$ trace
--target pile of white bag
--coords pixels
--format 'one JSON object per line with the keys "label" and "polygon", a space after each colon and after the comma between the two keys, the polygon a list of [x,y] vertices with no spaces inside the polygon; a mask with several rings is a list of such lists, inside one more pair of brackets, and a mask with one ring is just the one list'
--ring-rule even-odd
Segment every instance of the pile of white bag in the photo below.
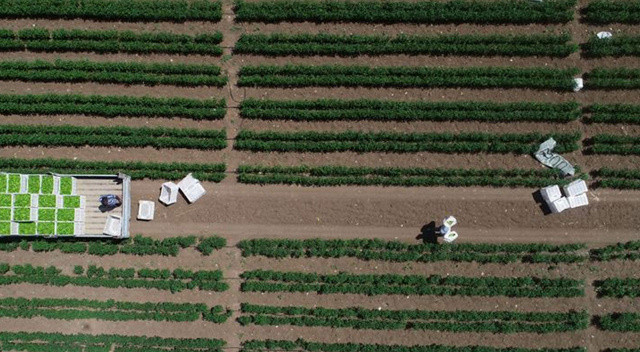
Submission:
{"label": "pile of white bag", "polygon": [[543,188],[540,191],[542,198],[544,199],[552,213],[559,213],[567,209],[580,207],[588,205],[588,200],[587,193],[588,189],[585,180],[576,180],[563,187],[564,195],[559,186],[558,185],[554,185]]}

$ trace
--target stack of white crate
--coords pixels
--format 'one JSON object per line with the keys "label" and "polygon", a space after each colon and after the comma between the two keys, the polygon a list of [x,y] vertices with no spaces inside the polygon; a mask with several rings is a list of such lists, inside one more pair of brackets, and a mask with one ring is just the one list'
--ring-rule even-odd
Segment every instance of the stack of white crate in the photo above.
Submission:
{"label": "stack of white crate", "polygon": [[588,189],[585,180],[576,180],[563,187],[564,197],[558,185],[554,185],[543,188],[540,191],[542,196],[552,213],[559,213],[570,208],[575,208],[588,205],[588,200],[587,193]]}

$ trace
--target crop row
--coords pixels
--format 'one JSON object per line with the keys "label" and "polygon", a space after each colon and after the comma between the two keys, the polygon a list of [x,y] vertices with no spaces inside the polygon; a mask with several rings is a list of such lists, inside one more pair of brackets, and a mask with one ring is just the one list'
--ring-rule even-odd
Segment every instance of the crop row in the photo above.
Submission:
{"label": "crop row", "polygon": [[242,34],[234,48],[234,53],[273,56],[311,56],[315,55],[336,56],[380,55],[398,54],[421,55],[520,56],[536,56],[565,57],[578,50],[578,45],[568,43],[571,39],[570,34],[498,35],[443,35],[435,36],[413,35],[400,35],[393,37],[378,35],[357,35],[315,34],[292,34],[277,33],[273,34]]}
{"label": "crop row", "polygon": [[631,24],[640,24],[640,4],[634,1],[616,0],[591,0],[583,11],[584,13],[584,19],[588,22],[596,24],[620,23]]}
{"label": "crop row", "polygon": [[591,173],[599,179],[598,184],[601,187],[621,189],[640,189],[640,169],[617,169],[603,168]]}
{"label": "crop row", "polygon": [[265,1],[249,1],[237,0],[235,6],[236,20],[243,22],[265,22],[269,23],[286,22],[314,22],[318,23],[337,22],[390,23],[463,23],[496,24],[553,23],[564,23],[573,20],[573,6],[577,4],[575,0],[548,0],[543,3],[514,2],[506,0],[500,0],[488,2],[478,2],[467,0],[441,2],[435,1],[402,2],[396,1],[389,2],[349,1],[303,1],[287,0]]}
{"label": "crop row", "polygon": [[238,174],[238,182],[249,184],[292,184],[306,186],[370,185],[393,186],[445,186],[458,187],[481,186],[506,187],[541,187],[551,184],[567,184],[570,180],[561,178],[557,171],[549,169],[437,169],[411,168],[380,168],[333,166],[278,166],[240,165],[237,170]]}
{"label": "crop row", "polygon": [[402,102],[375,100],[338,100],[332,99],[310,100],[287,100],[283,101],[269,100],[261,100],[250,98],[242,101],[240,108],[241,117],[249,119],[310,121],[355,120],[406,121],[479,121],[502,122],[521,121],[544,122],[566,122],[577,120],[581,113],[578,104],[573,102],[560,104],[524,102],[514,103],[470,102]]}
{"label": "crop row", "polygon": [[565,349],[545,349],[501,348],[486,346],[464,346],[430,345],[415,345],[411,346],[403,345],[392,345],[349,343],[327,343],[308,341],[302,339],[298,339],[294,341],[288,340],[250,340],[243,342],[241,352],[274,352],[285,351],[314,352],[423,352],[474,352],[478,351],[491,352],[586,352],[585,348],[577,347]]}
{"label": "crop row", "polygon": [[196,271],[177,269],[171,271],[167,269],[155,269],[111,268],[107,270],[91,265],[86,268],[79,266],[74,266],[73,275],[62,274],[61,270],[55,267],[35,267],[29,264],[11,266],[0,262],[0,285],[6,285],[26,283],[54,286],[79,286],[121,288],[140,288],[166,290],[177,292],[187,289],[192,290],[197,288],[201,290],[212,291],[226,291],[229,285],[222,281],[222,274],[221,270],[211,271]]}
{"label": "crop row", "polygon": [[127,127],[123,126],[111,127],[90,127],[66,125],[59,126],[41,125],[0,125],[0,146],[86,146],[146,147],[163,148],[183,148],[209,150],[222,149],[226,147],[226,130],[214,130],[184,129],[157,127],[150,128],[146,127]]}
{"label": "crop row", "polygon": [[4,0],[0,9],[0,18],[35,18],[68,19],[78,18],[96,20],[129,21],[133,22],[144,21],[168,21],[181,22],[189,20],[220,21],[222,14],[221,4],[219,1],[199,0],[77,0]]}
{"label": "crop row", "polygon": [[270,66],[263,65],[261,66],[243,66],[239,71],[238,86],[273,87],[341,86],[348,87],[450,87],[491,88],[524,88],[572,91],[575,85],[574,77],[578,72],[577,68],[561,69],[546,68],[488,67],[454,68],[426,67],[379,67],[326,65],[322,66],[298,65]]}
{"label": "crop row", "polygon": [[[594,283],[598,297],[613,297],[618,298],[629,297],[633,298],[640,297],[640,279],[630,278],[607,278],[609,279],[599,280]],[[634,260],[640,259],[636,252],[636,256],[629,258],[630,257],[617,258],[615,259]]]}
{"label": "crop row", "polygon": [[39,60],[31,61],[0,61],[0,80],[13,80],[43,82],[86,82],[153,85],[163,84],[181,86],[224,86],[228,79],[221,75],[220,67],[212,65],[175,64],[159,63],[114,62],[72,61],[58,59],[52,62]]}
{"label": "crop row", "polygon": [[586,120],[587,122],[598,123],[617,123],[636,124],[640,124],[640,105],[620,104],[595,104],[588,107],[586,110],[590,115]]}
{"label": "crop row", "polygon": [[596,68],[586,74],[585,77],[586,81],[585,85],[587,88],[600,89],[636,89],[640,88],[640,69],[626,68],[618,67],[620,68]]}
{"label": "crop row", "polygon": [[222,306],[216,306],[209,308],[204,304],[162,302],[158,303],[148,302],[144,303],[116,301],[112,300],[102,301],[82,299],[24,298],[2,298],[0,302],[0,317],[23,318],[43,317],[50,319],[72,320],[77,319],[93,319],[113,321],[141,320],[160,321],[186,321],[207,320],[222,323],[228,319],[230,312],[225,310]]}
{"label": "crop row", "polygon": [[640,56],[640,36],[624,35],[617,35],[610,38],[601,39],[594,35],[589,38],[588,42],[582,45],[582,48],[585,55],[591,57],[603,57],[612,56],[616,57],[625,56]]}
{"label": "crop row", "polygon": [[194,36],[162,32],[154,33],[148,32],[136,33],[131,31],[60,29],[50,31],[44,28],[30,28],[14,32],[7,29],[0,29],[0,51],[20,51],[25,50],[51,52],[80,52],[115,53],[120,52],[142,54],[156,53],[222,55],[222,48],[218,45],[222,40],[222,34],[218,32],[211,34],[202,34]]}
{"label": "crop row", "polygon": [[105,335],[83,334],[70,334],[35,332],[13,332],[1,331],[0,336],[0,351],[32,351],[65,352],[77,351],[106,352],[110,351],[119,352],[135,352],[171,350],[185,352],[222,352],[225,341],[218,339],[190,338],[165,338],[145,336]]}
{"label": "crop row", "polygon": [[635,155],[640,154],[640,137],[623,135],[603,134],[599,134],[590,138],[588,141],[589,146],[585,151],[590,153],[599,154]]}
{"label": "crop row", "polygon": [[604,330],[623,332],[640,332],[640,314],[636,313],[627,313],[612,313],[597,317],[597,322],[599,327]]}
{"label": "crop row", "polygon": [[574,331],[586,329],[589,324],[589,316],[585,311],[579,312],[572,311],[566,312],[522,312],[500,311],[437,311],[415,310],[370,310],[357,307],[338,309],[331,309],[319,307],[311,308],[294,306],[284,307],[255,305],[244,303],[240,306],[242,314],[237,320],[243,325],[255,324],[260,325],[322,326],[336,328],[370,329],[381,330],[433,330],[455,332],[474,332],[515,333],[519,332],[546,333]]}
{"label": "crop row", "polygon": [[226,113],[226,101],[222,99],[214,99],[202,100],[179,98],[162,98],[117,96],[44,94],[40,95],[20,95],[0,94],[0,114],[35,115],[80,114],[107,117],[116,117],[120,116],[131,117],[180,117],[198,120],[213,120],[222,119]]}
{"label": "crop row", "polygon": [[624,260],[635,260],[640,259],[640,241],[628,241],[630,242],[620,243],[590,250],[590,255],[592,260],[599,261],[607,261],[623,259]]}
{"label": "crop row", "polygon": [[373,295],[396,294],[406,295],[491,296],[530,297],[576,297],[584,295],[584,282],[562,278],[558,279],[547,279],[532,277],[501,278],[497,277],[467,277],[430,275],[432,276],[385,274],[368,274],[360,275],[345,273],[323,275],[315,273],[291,272],[282,272],[262,270],[244,271],[240,276],[244,280],[241,286],[241,291],[250,292],[315,292],[319,294],[328,294],[343,293]]}
{"label": "crop row", "polygon": [[30,174],[37,173],[41,174],[51,172],[65,174],[115,174],[120,171],[128,174],[133,179],[155,179],[178,180],[184,177],[187,173],[193,172],[195,178],[206,181],[220,182],[225,176],[226,164],[162,163],[129,161],[125,162],[113,161],[109,162],[101,161],[82,161],[67,159],[34,159],[0,158],[0,169],[6,172]]}
{"label": "crop row", "polygon": [[31,249],[35,252],[46,252],[58,250],[64,253],[86,253],[100,256],[120,254],[145,255],[153,255],[176,256],[183,249],[193,247],[204,255],[209,255],[215,249],[220,249],[226,245],[226,239],[216,236],[197,238],[194,236],[171,237],[160,240],[155,240],[150,238],[137,235],[130,239],[118,242],[112,241],[105,242],[101,241],[94,241],[88,242],[75,239],[63,240],[59,239],[49,240],[45,240],[41,239],[33,240],[22,239],[18,241],[0,242],[0,250],[7,251],[12,251],[18,248],[27,251]]}
{"label": "crop row", "polygon": [[287,258],[316,257],[329,258],[352,257],[364,260],[375,260],[395,262],[427,262],[446,261],[492,263],[511,263],[518,262],[541,263],[570,263],[586,261],[587,256],[578,252],[586,248],[584,244],[566,244],[562,245],[540,244],[473,244],[469,243],[453,244],[410,244],[397,241],[386,241],[375,239],[332,240],[314,239],[299,240],[289,239],[252,239],[240,241],[237,246],[242,250],[242,256],[262,256],[274,258]]}
{"label": "crop row", "polygon": [[527,154],[537,151],[539,143],[552,136],[558,143],[555,150],[560,153],[575,151],[580,148],[577,143],[581,136],[579,132],[545,135],[536,132],[524,134],[504,134],[475,132],[471,133],[408,133],[386,132],[360,132],[356,131],[334,132],[317,132],[313,131],[293,132],[259,131],[241,130],[237,136],[234,147],[239,150],[246,150],[258,152],[340,152],[344,151],[363,152],[390,152],[403,153],[424,151],[446,153],[478,153],[478,152]]}

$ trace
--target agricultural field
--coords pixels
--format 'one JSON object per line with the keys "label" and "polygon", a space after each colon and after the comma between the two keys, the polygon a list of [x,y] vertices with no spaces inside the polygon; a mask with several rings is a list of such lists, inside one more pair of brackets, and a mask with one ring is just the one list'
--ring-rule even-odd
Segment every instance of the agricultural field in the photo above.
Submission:
{"label": "agricultural field", "polygon": [[[42,209],[36,215],[43,222],[18,228],[23,239],[8,239],[9,222],[32,217],[26,194],[0,198],[0,236],[0,351],[155,352],[282,352],[640,352],[640,68],[640,4],[629,0],[325,0],[0,0],[0,171],[27,174],[51,172],[105,174],[123,172],[131,176],[133,215],[139,200],[157,200],[161,182],[179,180],[190,172],[201,181],[208,193],[194,204],[157,205],[153,222],[132,221],[129,241],[42,240],[30,234],[47,232],[65,236],[73,232],[74,209],[84,200],[68,192],[60,198],[64,210]],[[547,215],[534,191],[550,184],[564,185],[579,178],[589,184],[589,206]],[[558,142],[555,150],[576,166],[576,176],[565,178],[538,163],[532,154],[550,136]],[[431,243],[430,232],[446,215],[456,215],[460,237],[454,245]],[[50,193],[52,180],[44,177],[28,183],[28,193]],[[16,194],[21,182],[6,177],[6,189]],[[39,196],[39,202],[56,205],[56,196]],[[575,92],[575,77],[584,79],[584,88]],[[599,31],[611,31],[612,38],[598,39]]]}

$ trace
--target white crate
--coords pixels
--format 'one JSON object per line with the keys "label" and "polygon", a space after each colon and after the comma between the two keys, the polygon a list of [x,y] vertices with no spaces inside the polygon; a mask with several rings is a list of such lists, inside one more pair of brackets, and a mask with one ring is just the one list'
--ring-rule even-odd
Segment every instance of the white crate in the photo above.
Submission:
{"label": "white crate", "polygon": [[64,206],[64,196],[60,195],[56,195],[56,208],[63,208]]}
{"label": "white crate", "polygon": [[587,192],[588,190],[586,183],[584,180],[576,180],[568,184],[563,187],[565,195],[565,196],[570,197],[578,196],[579,195]]}
{"label": "white crate", "polygon": [[31,202],[30,206],[33,208],[38,208],[39,206],[38,201],[39,203],[39,195],[37,194],[32,194],[31,197]]}
{"label": "white crate", "polygon": [[30,220],[33,221],[38,221],[38,210],[40,209],[36,208],[32,207],[31,209],[30,207]]}
{"label": "white crate", "polygon": [[53,192],[52,194],[58,195],[60,192],[60,177],[58,176],[53,176]]}
{"label": "white crate", "polygon": [[28,181],[29,175],[27,175],[21,174],[20,176],[21,180],[20,193],[28,193]]}
{"label": "white crate", "polygon": [[11,222],[11,235],[18,235],[18,225],[20,225],[16,222]]}
{"label": "white crate", "polygon": [[561,198],[562,194],[560,189],[558,185],[553,185],[542,188],[540,191],[542,197],[548,205]]}
{"label": "white crate", "polygon": [[551,203],[550,202],[549,207],[552,213],[559,213],[569,208],[570,208],[569,202],[568,201],[566,197],[563,197]]}
{"label": "white crate", "polygon": [[567,197],[569,204],[571,208],[575,208],[585,206],[589,204],[587,194],[583,193],[577,196]]}

